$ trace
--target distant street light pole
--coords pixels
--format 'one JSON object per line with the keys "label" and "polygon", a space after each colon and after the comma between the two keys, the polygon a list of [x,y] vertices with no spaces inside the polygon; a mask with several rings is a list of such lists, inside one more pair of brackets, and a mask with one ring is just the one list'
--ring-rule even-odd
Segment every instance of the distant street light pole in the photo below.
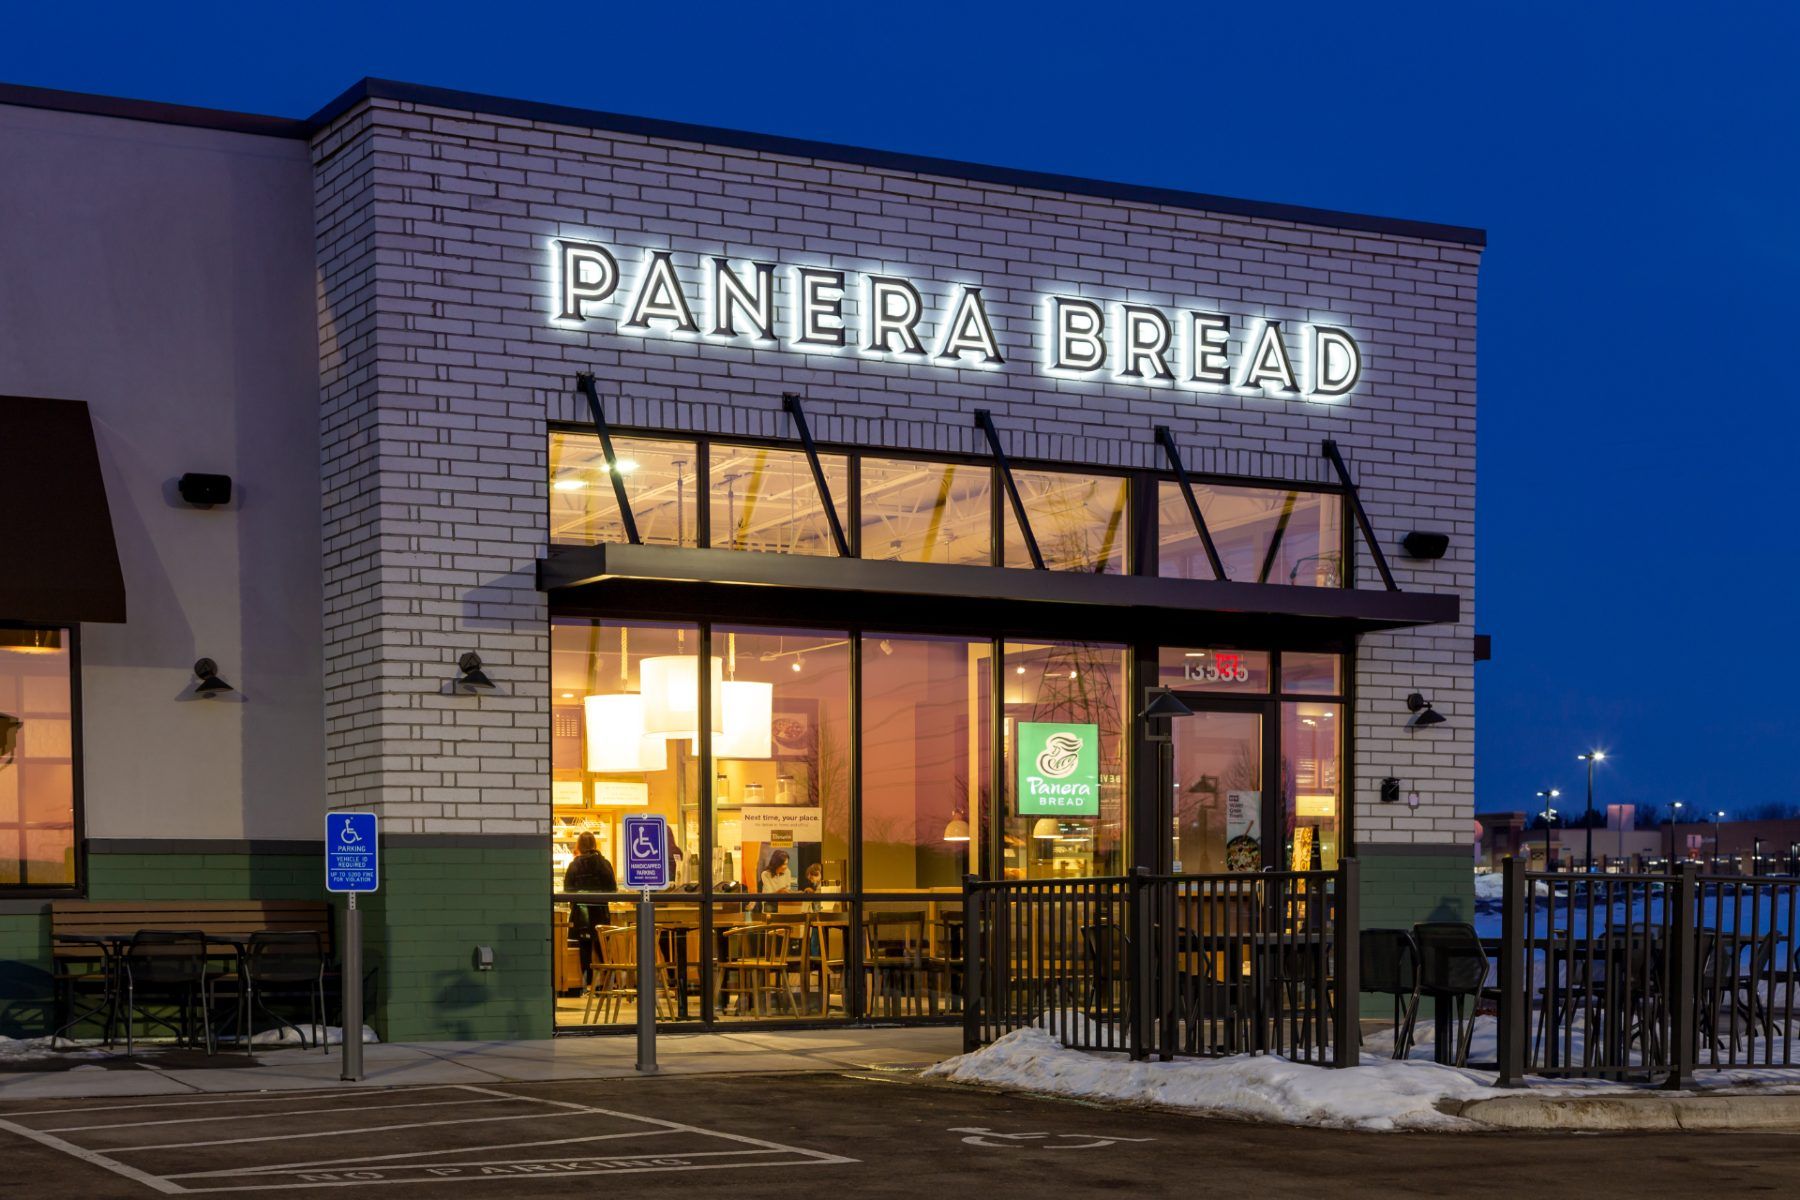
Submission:
{"label": "distant street light pole", "polygon": [[1715,837],[1713,861],[1713,866],[1716,871],[1718,867],[1718,861],[1721,857],[1720,840],[1721,823],[1726,814],[1723,810],[1719,810],[1714,813],[1715,821]]}
{"label": "distant street light pole", "polygon": [[1751,873],[1753,877],[1760,874],[1760,866],[1761,856],[1760,852],[1761,836],[1753,837],[1752,871]]}
{"label": "distant street light pole", "polygon": [[1585,869],[1590,873],[1594,870],[1593,853],[1593,832],[1594,766],[1596,762],[1605,760],[1605,751],[1595,749],[1577,756],[1579,761],[1584,761],[1587,765],[1587,793],[1585,822],[1586,826],[1586,860]]}
{"label": "distant street light pole", "polygon": [[1555,788],[1536,791],[1536,796],[1545,803],[1541,814],[1545,822],[1545,872],[1551,870],[1552,851],[1551,832],[1552,821],[1556,814],[1556,810],[1550,806],[1550,801],[1560,796],[1560,790]]}
{"label": "distant street light pole", "polygon": [[1673,870],[1675,854],[1675,824],[1679,821],[1680,812],[1685,805],[1680,801],[1674,801],[1671,806],[1672,810],[1669,827],[1669,841],[1668,866]]}

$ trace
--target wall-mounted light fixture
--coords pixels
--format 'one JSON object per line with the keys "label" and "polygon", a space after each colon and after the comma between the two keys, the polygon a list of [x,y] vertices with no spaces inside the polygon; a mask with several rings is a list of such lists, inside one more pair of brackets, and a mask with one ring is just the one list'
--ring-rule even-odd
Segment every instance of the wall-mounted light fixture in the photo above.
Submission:
{"label": "wall-mounted light fixture", "polygon": [[1407,557],[1415,559],[1434,560],[1443,558],[1447,552],[1449,539],[1447,534],[1422,531],[1414,531],[1408,533],[1401,541],[1402,548]]}
{"label": "wall-mounted light fixture", "polygon": [[1166,688],[1147,688],[1148,700],[1137,718],[1145,723],[1145,737],[1146,741],[1166,743],[1171,741],[1171,728],[1168,722],[1173,718],[1193,715],[1193,710]]}
{"label": "wall-mounted light fixture", "polygon": [[1380,781],[1379,794],[1380,801],[1384,803],[1395,803],[1400,799],[1400,781],[1394,777],[1385,777]]}
{"label": "wall-mounted light fixture", "polygon": [[214,660],[204,657],[194,662],[193,671],[198,680],[194,688],[194,695],[203,698],[214,698],[236,690],[219,676],[218,667]]}
{"label": "wall-mounted light fixture", "polygon": [[485,690],[493,690],[496,685],[481,668],[482,660],[476,652],[470,651],[461,655],[457,663],[461,673],[452,683],[456,691],[467,694],[472,694]]}
{"label": "wall-mounted light fixture", "polygon": [[1415,692],[1408,695],[1406,702],[1407,707],[1414,715],[1408,723],[1410,727],[1422,727],[1444,723],[1446,718],[1434,710],[1431,702],[1420,693]]}

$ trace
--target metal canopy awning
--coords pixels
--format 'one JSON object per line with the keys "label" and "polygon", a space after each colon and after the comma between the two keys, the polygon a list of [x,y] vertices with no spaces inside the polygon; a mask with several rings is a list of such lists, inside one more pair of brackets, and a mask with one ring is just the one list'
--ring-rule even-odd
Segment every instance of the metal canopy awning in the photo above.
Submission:
{"label": "metal canopy awning", "polygon": [[66,625],[82,622],[125,622],[125,589],[88,406],[84,402],[0,396],[0,511],[5,521],[4,562],[0,564],[0,621]]}
{"label": "metal canopy awning", "polygon": [[556,548],[537,564],[537,586],[567,610],[654,616],[828,621],[939,629],[989,629],[1122,640],[1236,636],[1331,640],[1362,632],[1456,622],[1460,598],[1448,595],[965,566],[610,543],[592,546]]}

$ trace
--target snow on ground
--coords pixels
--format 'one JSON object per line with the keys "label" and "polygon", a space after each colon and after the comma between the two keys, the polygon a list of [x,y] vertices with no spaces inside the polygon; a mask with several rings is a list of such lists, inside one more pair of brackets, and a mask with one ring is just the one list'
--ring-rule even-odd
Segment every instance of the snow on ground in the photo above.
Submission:
{"label": "snow on ground", "polygon": [[1444,1112],[1439,1106],[1504,1094],[1484,1084],[1483,1074],[1423,1062],[1398,1062],[1381,1056],[1365,1057],[1361,1066],[1338,1071],[1296,1063],[1278,1057],[1241,1055],[1227,1058],[1132,1062],[1122,1055],[1067,1050],[1049,1031],[1022,1027],[980,1050],[938,1063],[925,1074],[955,1082],[1015,1088],[1043,1093],[1132,1104],[1150,1104],[1287,1124],[1353,1128],[1371,1131],[1469,1129],[1472,1123]]}
{"label": "snow on ground", "polygon": [[[124,1053],[123,1040],[110,1049],[98,1039],[74,1039],[45,1037],[18,1039],[0,1036],[0,1063],[17,1063],[57,1057],[103,1058]],[[253,1039],[253,1045],[260,1048],[299,1047],[302,1043],[295,1028],[281,1027],[276,1029],[258,1030]],[[153,1050],[167,1047],[171,1043],[165,1038],[150,1039],[139,1037],[136,1042],[140,1048]],[[343,1029],[329,1025],[325,1029],[326,1045],[342,1045]],[[306,1045],[317,1050],[318,1026],[308,1025],[299,1027],[306,1034]],[[241,1044],[234,1035],[216,1039],[219,1049],[236,1048]],[[380,1040],[373,1029],[364,1025],[362,1039],[365,1044],[377,1044]]]}

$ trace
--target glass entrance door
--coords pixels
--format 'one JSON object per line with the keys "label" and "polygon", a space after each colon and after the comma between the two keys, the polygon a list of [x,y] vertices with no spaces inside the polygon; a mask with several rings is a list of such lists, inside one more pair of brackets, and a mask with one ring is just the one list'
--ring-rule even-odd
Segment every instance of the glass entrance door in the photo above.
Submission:
{"label": "glass entrance door", "polygon": [[1176,873],[1254,872],[1262,868],[1268,832],[1264,828],[1264,715],[1256,710],[1201,710],[1172,721],[1172,866]]}

